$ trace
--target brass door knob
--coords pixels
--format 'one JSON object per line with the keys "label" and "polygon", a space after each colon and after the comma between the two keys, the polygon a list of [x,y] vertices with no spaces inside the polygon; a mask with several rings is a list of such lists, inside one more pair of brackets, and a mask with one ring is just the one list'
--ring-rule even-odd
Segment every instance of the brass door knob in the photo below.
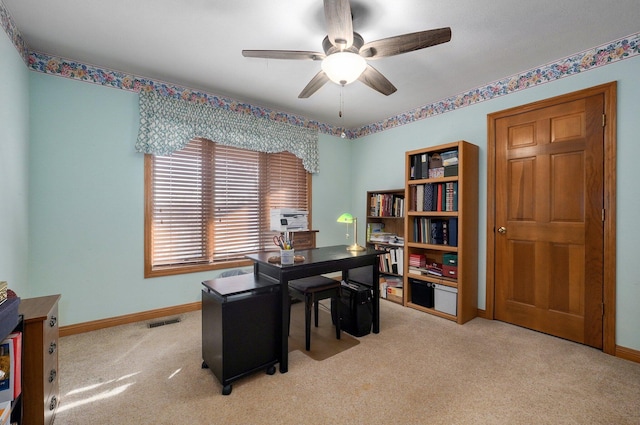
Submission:
{"label": "brass door knob", "polygon": [[507,230],[505,227],[502,226],[498,228],[498,232],[501,234],[505,234]]}

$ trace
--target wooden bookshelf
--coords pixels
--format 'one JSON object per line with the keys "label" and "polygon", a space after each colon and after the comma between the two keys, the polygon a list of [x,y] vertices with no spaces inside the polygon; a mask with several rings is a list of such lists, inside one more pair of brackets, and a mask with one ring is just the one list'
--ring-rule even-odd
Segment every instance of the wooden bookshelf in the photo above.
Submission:
{"label": "wooden bookshelf", "polygon": [[399,279],[404,285],[403,278],[404,242],[395,240],[371,240],[372,229],[380,229],[383,234],[392,234],[404,238],[404,205],[405,189],[393,189],[389,190],[367,191],[367,199],[366,224],[365,228],[367,245],[374,248],[388,251],[387,255],[380,255],[380,281],[381,286],[380,297],[400,304],[404,303],[402,291],[393,290],[394,293],[388,293],[384,284],[394,279]]}
{"label": "wooden bookshelf", "polygon": [[[477,316],[478,254],[478,147],[463,140],[451,143],[405,152],[405,200],[406,204],[404,264],[404,305],[442,317],[462,324]],[[424,265],[412,267],[412,257],[414,266],[424,258]],[[449,161],[447,167],[443,167],[443,156]],[[432,196],[433,192],[442,194]]]}

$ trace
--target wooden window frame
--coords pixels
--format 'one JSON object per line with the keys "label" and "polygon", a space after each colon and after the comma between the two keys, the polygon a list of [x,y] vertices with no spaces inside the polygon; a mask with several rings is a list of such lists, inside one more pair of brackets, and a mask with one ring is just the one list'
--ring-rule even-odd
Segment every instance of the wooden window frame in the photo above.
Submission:
{"label": "wooden window frame", "polygon": [[[149,278],[199,272],[249,266],[252,264],[251,260],[245,259],[238,259],[196,264],[185,264],[165,266],[154,266],[153,261],[153,221],[154,217],[153,194],[153,173],[154,159],[153,155],[147,154],[144,157],[144,277]],[[312,198],[311,187],[311,174],[306,172],[306,196],[307,207],[309,211],[309,225],[311,222],[311,202]],[[269,229],[264,228],[259,237],[269,237],[273,235],[265,235],[264,233]],[[264,211],[264,219],[267,220],[269,215],[268,211]],[[209,232],[213,226],[210,222],[207,226]],[[201,140],[210,143],[214,143],[210,141]]]}

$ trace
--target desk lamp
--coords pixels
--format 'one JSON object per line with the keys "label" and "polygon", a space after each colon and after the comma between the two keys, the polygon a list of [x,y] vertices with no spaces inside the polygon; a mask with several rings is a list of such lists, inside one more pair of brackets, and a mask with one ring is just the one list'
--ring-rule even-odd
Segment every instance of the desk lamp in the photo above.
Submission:
{"label": "desk lamp", "polygon": [[364,251],[365,248],[357,244],[357,218],[353,217],[350,213],[343,213],[337,220],[337,222],[342,223],[347,223],[347,238],[348,236],[348,225],[353,223],[354,229],[354,243],[346,248],[350,251]]}

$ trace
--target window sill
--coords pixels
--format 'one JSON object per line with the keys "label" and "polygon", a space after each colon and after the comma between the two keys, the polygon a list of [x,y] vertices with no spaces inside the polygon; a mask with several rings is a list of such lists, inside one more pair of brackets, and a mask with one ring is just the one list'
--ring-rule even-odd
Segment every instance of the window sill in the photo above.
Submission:
{"label": "window sill", "polygon": [[237,267],[245,267],[254,264],[251,260],[248,259],[244,260],[240,260],[211,264],[203,264],[187,266],[171,266],[151,268],[145,265],[144,278],[151,278],[183,274],[202,272],[215,270],[219,270]]}

